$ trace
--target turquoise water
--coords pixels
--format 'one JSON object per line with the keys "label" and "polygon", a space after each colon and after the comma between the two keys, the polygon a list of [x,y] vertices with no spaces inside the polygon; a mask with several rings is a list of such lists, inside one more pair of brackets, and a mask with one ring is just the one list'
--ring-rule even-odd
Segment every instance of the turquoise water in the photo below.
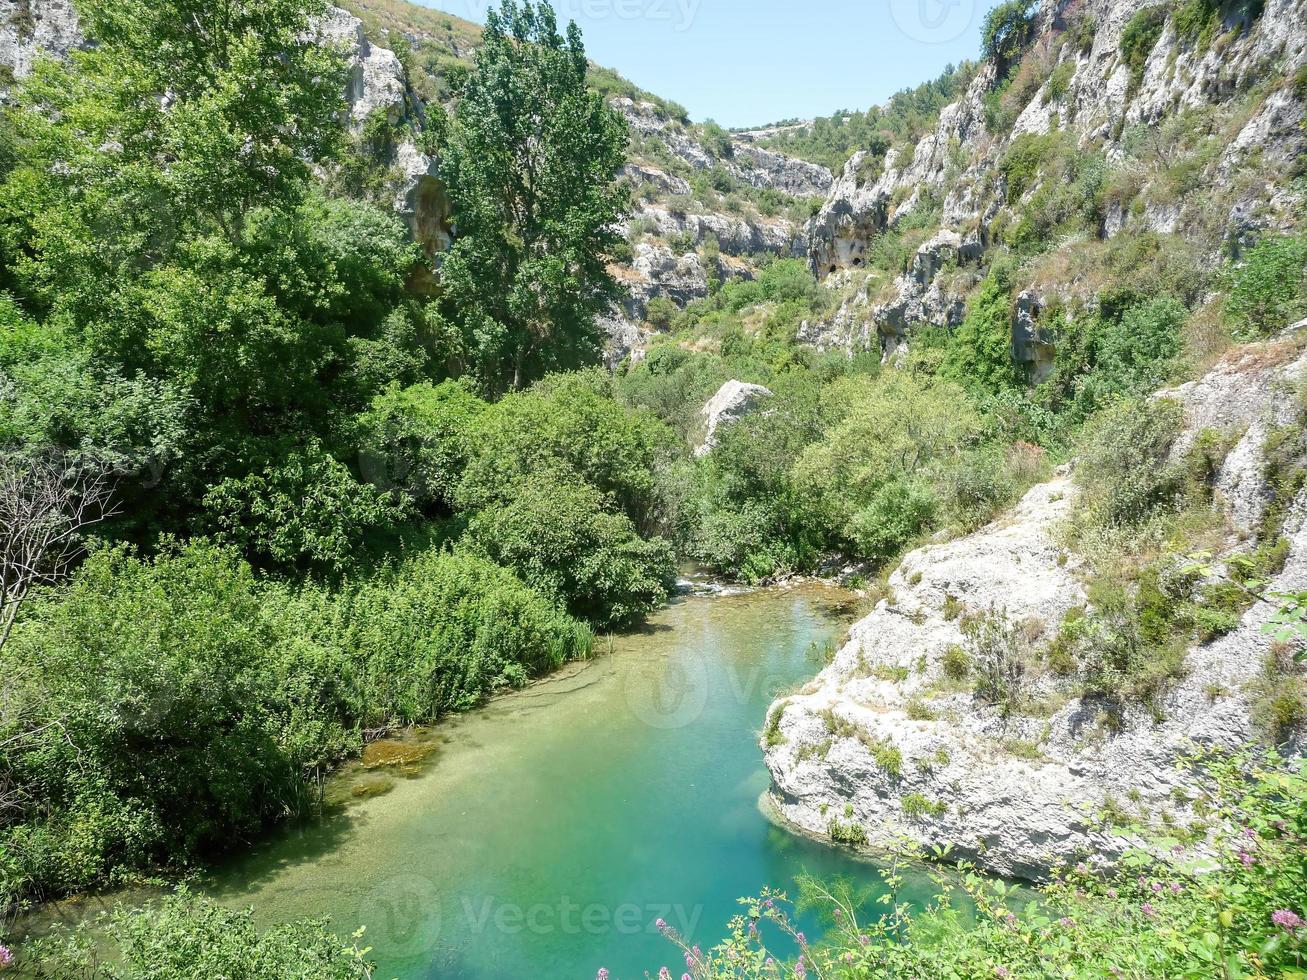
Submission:
{"label": "turquoise water", "polygon": [[[770,825],[757,806],[768,780],[756,738],[772,695],[809,679],[817,671],[809,646],[835,638],[852,617],[846,594],[812,585],[731,595],[683,598],[655,616],[641,633],[618,639],[596,660],[391,748],[435,750],[422,762],[397,771],[355,767],[333,785],[333,793],[352,800],[310,827],[284,833],[214,875],[204,889],[227,904],[255,906],[261,922],[327,915],[340,934],[364,925],[382,978],[593,978],[601,965],[617,980],[643,977],[665,963],[679,976],[679,952],[657,933],[653,921],[660,917],[706,947],[721,938],[738,901],[768,884],[791,889],[799,871],[876,881],[874,869],[846,853],[789,834]],[[382,795],[353,800],[351,795],[389,789]]]}

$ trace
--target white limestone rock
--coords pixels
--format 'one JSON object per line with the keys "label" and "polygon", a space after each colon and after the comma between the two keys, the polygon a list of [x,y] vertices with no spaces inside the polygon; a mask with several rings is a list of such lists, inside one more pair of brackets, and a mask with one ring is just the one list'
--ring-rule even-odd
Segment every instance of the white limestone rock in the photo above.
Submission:
{"label": "white limestone rock", "polygon": [[[1184,675],[1159,696],[1155,712],[1140,705],[1114,706],[1050,675],[1032,679],[1032,691],[1052,707],[1051,716],[1003,715],[966,691],[941,683],[945,651],[962,642],[961,616],[1002,611],[1029,637],[1049,636],[1070,610],[1086,603],[1076,557],[1059,551],[1051,532],[1069,513],[1076,491],[1067,472],[1034,488],[1014,511],[979,532],[945,544],[929,545],[908,555],[889,581],[893,595],[853,628],[849,641],[813,682],[773,705],[767,718],[781,738],[763,749],[773,780],[771,797],[779,817],[817,836],[828,835],[837,823],[859,825],[872,846],[887,845],[904,836],[928,845],[952,844],[956,855],[1002,875],[1038,878],[1054,865],[1090,855],[1109,863],[1132,842],[1105,831],[1091,817],[1109,801],[1154,819],[1166,813],[1183,822],[1190,815],[1177,800],[1189,784],[1176,762],[1197,744],[1235,749],[1256,738],[1249,687],[1261,671],[1272,640],[1262,629],[1274,610],[1265,602],[1251,608],[1233,633],[1187,653]],[[1307,368],[1294,337],[1239,350],[1201,380],[1163,394],[1184,405],[1187,429],[1180,452],[1205,428],[1244,433],[1217,480],[1237,535],[1258,519],[1265,427],[1283,419],[1284,389]],[[1307,587],[1307,496],[1306,491],[1295,500],[1284,532],[1291,548],[1287,565],[1268,586],[1273,593]],[[882,761],[891,747],[901,754],[900,772],[890,773]],[[1292,734],[1286,750],[1300,754],[1306,746],[1302,730]],[[904,800],[931,803],[926,813]]]}
{"label": "white limestone rock", "polygon": [[706,455],[716,447],[721,430],[757,410],[764,401],[772,396],[772,392],[764,386],[732,380],[725,383],[701,411],[704,424],[704,437],[695,450],[695,455],[699,457]]}

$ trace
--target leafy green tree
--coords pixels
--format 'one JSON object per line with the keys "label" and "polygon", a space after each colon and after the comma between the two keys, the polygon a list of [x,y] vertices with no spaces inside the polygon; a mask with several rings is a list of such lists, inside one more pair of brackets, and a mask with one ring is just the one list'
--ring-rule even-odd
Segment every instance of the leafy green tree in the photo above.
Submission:
{"label": "leafy green tree", "polygon": [[489,10],[481,47],[459,102],[443,165],[453,201],[458,237],[442,268],[441,284],[452,314],[466,336],[466,355],[484,387],[492,392],[521,388],[548,372],[596,361],[600,347],[596,316],[611,306],[618,289],[604,262],[619,240],[616,224],[628,205],[628,189],[615,179],[626,153],[627,130],[622,118],[586,86],[587,64],[579,30],[573,23],[562,36],[550,5],[505,0],[500,8]]}
{"label": "leafy green tree", "polygon": [[[0,185],[0,231],[17,302],[46,331],[39,358],[49,376],[40,379],[31,360],[15,367],[21,412],[12,438],[108,452],[149,471],[165,492],[139,495],[124,519],[137,534],[189,527],[203,494],[226,479],[242,480],[288,443],[317,439],[337,451],[346,420],[391,380],[410,385],[427,375],[430,319],[404,296],[405,281],[417,255],[398,218],[366,203],[326,199],[317,186],[319,168],[330,165],[342,134],[344,67],[339,51],[306,42],[323,7],[317,0],[235,0],[215,6],[185,1],[102,0],[82,10],[97,45],[63,63],[43,62],[17,92],[15,165]],[[114,406],[99,418],[95,409],[108,400]]]}
{"label": "leafy green tree", "polygon": [[990,274],[972,301],[963,324],[958,328],[947,351],[942,368],[943,374],[952,380],[989,391],[1002,391],[1020,386],[1021,380],[1012,355],[1013,306],[1008,285],[997,274]]}
{"label": "leafy green tree", "polygon": [[1258,243],[1248,254],[1243,264],[1234,270],[1225,312],[1240,332],[1248,337],[1266,337],[1289,326],[1307,314],[1307,237],[1269,236]]}
{"label": "leafy green tree", "polygon": [[675,562],[670,546],[660,538],[642,541],[628,517],[606,509],[601,494],[591,485],[574,481],[567,472],[540,473],[519,486],[511,500],[480,512],[469,524],[468,537],[472,547],[493,561],[513,569],[531,587],[564,603],[572,614],[602,627],[621,626],[652,610],[669,595],[675,581]]}
{"label": "leafy green tree", "polygon": [[230,477],[217,484],[203,497],[203,506],[220,542],[238,544],[244,552],[276,566],[339,573],[356,563],[369,536],[386,533],[407,516],[409,499],[393,491],[382,491],[356,480],[346,466],[331,456],[318,441],[311,441],[307,446],[293,450],[242,477]]}
{"label": "leafy green tree", "polygon": [[982,26],[982,54],[996,64],[999,79],[1003,79],[1021,55],[1032,36],[1032,10],[1035,0],[1005,0],[987,13]]}
{"label": "leafy green tree", "polygon": [[405,388],[393,386],[375,398],[370,408],[355,421],[360,443],[360,467],[364,477],[377,486],[399,488],[422,506],[449,512],[455,508],[456,492],[468,464],[477,451],[480,416],[492,408],[472,393],[464,381],[446,381],[436,387],[427,382]]}
{"label": "leafy green tree", "polygon": [[834,532],[868,557],[887,558],[931,525],[940,505],[928,481],[934,470],[980,439],[982,423],[965,392],[952,382],[895,371],[874,378],[856,377],[839,382],[826,394],[826,410],[834,419],[821,438],[807,449],[794,468],[796,483],[818,499]]}
{"label": "leafy green tree", "polygon": [[653,470],[660,457],[670,450],[673,438],[664,426],[644,412],[625,408],[611,397],[611,380],[599,369],[588,372],[549,376],[527,391],[511,394],[478,418],[474,439],[476,446],[455,496],[461,509],[474,511],[513,500],[522,484],[539,474],[569,482],[587,482],[603,495],[606,505],[624,513],[640,530],[647,530],[654,505]]}

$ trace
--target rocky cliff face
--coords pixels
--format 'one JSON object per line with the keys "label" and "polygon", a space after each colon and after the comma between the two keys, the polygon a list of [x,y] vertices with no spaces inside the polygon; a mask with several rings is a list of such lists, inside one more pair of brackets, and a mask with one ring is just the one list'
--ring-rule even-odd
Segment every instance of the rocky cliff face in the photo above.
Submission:
{"label": "rocky cliff face", "polygon": [[0,90],[5,89],[15,79],[20,79],[30,74],[34,61],[45,52],[61,58],[85,43],[74,8],[68,0],[0,0],[0,67],[7,76],[0,79]]}
{"label": "rocky cliff face", "polygon": [[752,277],[759,256],[803,257],[808,251],[806,203],[824,197],[834,184],[834,176],[825,168],[757,146],[753,134],[723,135],[710,142],[704,131],[673,117],[664,107],[652,102],[618,98],[611,103],[626,117],[633,136],[632,157],[623,174],[633,188],[635,207],[624,227],[636,257],[623,278],[630,295],[620,314],[610,321],[609,361],[615,363],[632,354],[638,358],[654,332],[644,321],[650,300],[663,297],[680,307],[710,294],[710,282]]}
{"label": "rocky cliff face", "polygon": [[[1290,225],[1302,196],[1289,185],[1307,153],[1302,86],[1293,79],[1307,60],[1307,4],[1302,0],[1268,0],[1259,16],[1222,9],[1214,32],[1182,36],[1172,7],[1135,0],[1043,0],[1034,21],[1034,41],[1007,86],[998,86],[993,64],[983,62],[960,98],[941,112],[935,130],[910,148],[891,149],[881,160],[864,153],[853,156],[809,229],[809,258],[818,276],[865,272],[869,248],[887,232],[922,243],[906,268],[868,276],[863,289],[834,315],[809,325],[804,336],[822,348],[877,343],[891,355],[917,326],[956,326],[967,294],[996,248],[1008,242],[1023,222],[1055,209],[1051,184],[1076,179],[1054,165],[1059,145],[1116,172],[1103,191],[1096,238],[1150,231],[1183,236],[1210,260],[1257,229]],[[1092,298],[1092,287],[1064,280],[1053,283],[1072,303]],[[1127,58],[1122,43],[1128,28],[1145,38],[1140,53]],[[1017,354],[1029,353],[1037,371],[1039,350],[1017,344]],[[1083,250],[1083,243],[1067,242],[1063,251]]]}
{"label": "rocky cliff face", "polygon": [[[1087,604],[1080,559],[1061,548],[1054,534],[1074,504],[1077,488],[1064,471],[1031,491],[1012,513],[973,535],[908,554],[889,582],[893,594],[857,625],[828,668],[798,693],[771,706],[765,748],[776,809],[783,818],[816,835],[883,845],[905,836],[929,845],[952,844],[956,853],[1000,874],[1037,878],[1055,864],[1093,854],[1111,860],[1129,844],[1095,818],[1109,808],[1184,822],[1187,775],[1174,764],[1195,745],[1238,748],[1257,737],[1249,693],[1273,642],[1261,628],[1273,611],[1265,602],[1252,607],[1232,634],[1188,651],[1182,676],[1153,707],[1114,705],[1046,672],[1035,679],[1030,711],[1005,714],[949,680],[948,659],[963,643],[966,618],[1002,614],[1032,648],[1047,642],[1068,613]],[[1236,350],[1201,380],[1162,394],[1183,404],[1187,429],[1176,450],[1180,454],[1204,431],[1235,440],[1216,477],[1217,499],[1229,522],[1227,552],[1246,551],[1269,498],[1265,474],[1267,433],[1292,415],[1287,389],[1307,373],[1301,337]],[[1290,557],[1270,588],[1285,591],[1307,588],[1307,493],[1298,495],[1285,528]]]}

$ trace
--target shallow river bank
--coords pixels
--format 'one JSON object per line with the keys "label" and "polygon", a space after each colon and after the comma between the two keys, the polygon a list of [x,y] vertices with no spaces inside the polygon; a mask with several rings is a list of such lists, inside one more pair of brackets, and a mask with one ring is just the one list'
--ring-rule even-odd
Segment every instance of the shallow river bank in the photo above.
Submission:
{"label": "shallow river bank", "polygon": [[[329,815],[309,826],[286,830],[202,880],[199,888],[226,904],[254,906],[262,923],[325,915],[343,936],[362,925],[381,978],[592,978],[601,965],[625,980],[677,963],[677,952],[653,927],[659,917],[705,946],[720,937],[740,898],[769,884],[792,889],[795,874],[850,875],[874,884],[875,869],[845,852],[791,834],[768,822],[757,804],[768,783],[756,737],[774,693],[809,679],[816,670],[811,649],[836,638],[855,613],[849,593],[805,583],[741,593],[683,597],[655,615],[641,631],[601,645],[600,656],[478,710],[377,746],[328,784]],[[908,888],[924,899],[931,887],[923,875]]]}

